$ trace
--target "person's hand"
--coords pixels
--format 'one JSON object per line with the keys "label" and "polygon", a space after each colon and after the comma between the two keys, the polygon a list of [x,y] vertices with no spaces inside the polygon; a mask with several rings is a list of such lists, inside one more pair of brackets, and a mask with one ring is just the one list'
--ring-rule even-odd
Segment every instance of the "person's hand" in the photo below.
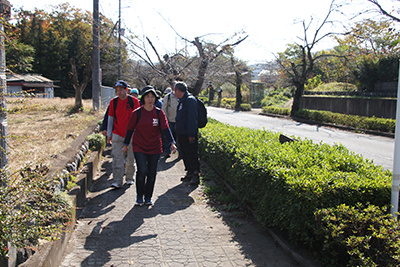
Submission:
{"label": "person's hand", "polygon": [[175,154],[177,150],[177,147],[173,142],[170,147],[171,147],[171,150],[172,154]]}
{"label": "person's hand", "polygon": [[128,146],[124,145],[122,149],[123,154],[126,154],[128,150]]}
{"label": "person's hand", "polygon": [[103,130],[102,133],[103,135],[107,137],[107,130]]}
{"label": "person's hand", "polygon": [[112,140],[111,142],[112,139],[109,135],[107,138],[107,142],[110,144],[112,144]]}
{"label": "person's hand", "polygon": [[195,141],[195,137],[189,137],[189,143],[193,143]]}

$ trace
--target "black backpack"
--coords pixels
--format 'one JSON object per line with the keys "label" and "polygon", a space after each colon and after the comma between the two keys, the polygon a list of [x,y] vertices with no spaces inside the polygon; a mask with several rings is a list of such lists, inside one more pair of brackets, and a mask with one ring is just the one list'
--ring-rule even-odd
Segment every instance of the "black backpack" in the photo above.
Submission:
{"label": "black backpack", "polygon": [[208,121],[207,116],[207,110],[205,106],[203,101],[196,96],[195,97],[197,101],[198,117],[198,128],[204,128],[206,125]]}

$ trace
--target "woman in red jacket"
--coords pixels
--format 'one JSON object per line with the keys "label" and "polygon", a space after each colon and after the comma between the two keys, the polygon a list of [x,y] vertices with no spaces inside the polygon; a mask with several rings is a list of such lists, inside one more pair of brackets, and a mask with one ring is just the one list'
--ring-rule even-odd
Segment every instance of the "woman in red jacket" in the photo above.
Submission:
{"label": "woman in red jacket", "polygon": [[123,152],[126,153],[130,142],[132,139],[132,148],[135,156],[137,168],[136,181],[137,198],[136,205],[152,205],[151,197],[153,193],[159,157],[162,152],[162,144],[161,133],[162,131],[168,143],[171,147],[172,153],[176,153],[176,148],[175,141],[172,135],[164,112],[153,105],[159,97],[154,88],[150,86],[146,86],[142,91],[141,101],[143,105],[139,108],[132,112],[127,128],[124,143]]}

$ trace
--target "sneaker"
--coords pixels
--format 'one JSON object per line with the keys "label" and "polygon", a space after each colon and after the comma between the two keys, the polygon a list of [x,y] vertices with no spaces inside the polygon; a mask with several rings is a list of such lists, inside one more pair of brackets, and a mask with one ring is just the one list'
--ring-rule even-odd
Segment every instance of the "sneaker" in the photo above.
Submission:
{"label": "sneaker", "polygon": [[143,198],[137,197],[136,204],[138,206],[143,206],[144,202],[143,203]]}
{"label": "sneaker", "polygon": [[129,185],[133,185],[134,184],[134,180],[129,180],[125,182],[127,183],[125,184]]}
{"label": "sneaker", "polygon": [[115,182],[111,184],[111,188],[115,189],[119,189],[120,187],[121,186],[117,183]]}
{"label": "sneaker", "polygon": [[149,200],[145,200],[144,205],[147,205],[150,206],[154,204],[152,202],[151,199],[147,199]]}

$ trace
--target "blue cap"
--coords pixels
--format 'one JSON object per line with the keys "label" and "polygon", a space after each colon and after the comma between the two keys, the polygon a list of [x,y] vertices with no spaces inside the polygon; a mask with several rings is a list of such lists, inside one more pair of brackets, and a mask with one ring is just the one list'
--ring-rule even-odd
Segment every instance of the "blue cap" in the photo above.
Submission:
{"label": "blue cap", "polygon": [[121,80],[118,80],[113,87],[114,88],[118,87],[122,87],[127,88],[128,86],[128,85],[125,81]]}
{"label": "blue cap", "polygon": [[131,89],[130,93],[132,94],[133,93],[139,94],[139,93],[138,89],[134,88],[135,89]]}

